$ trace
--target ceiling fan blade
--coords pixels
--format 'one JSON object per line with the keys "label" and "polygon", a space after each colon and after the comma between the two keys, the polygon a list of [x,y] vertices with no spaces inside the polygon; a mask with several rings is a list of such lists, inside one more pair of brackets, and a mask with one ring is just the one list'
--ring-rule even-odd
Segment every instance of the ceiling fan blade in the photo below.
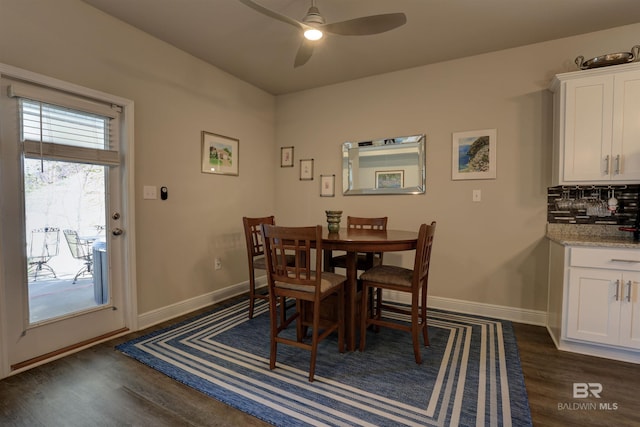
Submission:
{"label": "ceiling fan blade", "polygon": [[320,26],[321,29],[329,33],[341,35],[369,35],[382,33],[399,27],[405,24],[407,20],[405,13],[392,13],[386,14],[368,16],[324,25]]}
{"label": "ceiling fan blade", "polygon": [[294,63],[294,68],[304,65],[309,60],[313,53],[314,47],[314,42],[310,41],[306,39],[304,39],[298,50]]}
{"label": "ceiling fan blade", "polygon": [[299,29],[305,30],[309,27],[302,23],[287,16],[278,13],[258,4],[253,1],[249,0],[238,0],[238,1],[251,8],[258,12],[275,19],[293,26]]}

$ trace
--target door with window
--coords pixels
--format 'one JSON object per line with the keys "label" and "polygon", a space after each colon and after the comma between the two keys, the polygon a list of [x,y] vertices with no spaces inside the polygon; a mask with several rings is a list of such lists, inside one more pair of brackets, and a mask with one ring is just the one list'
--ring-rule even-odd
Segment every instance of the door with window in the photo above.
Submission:
{"label": "door with window", "polygon": [[4,344],[5,371],[11,372],[100,339],[126,330],[130,311],[129,282],[123,267],[128,238],[125,232],[128,213],[124,211],[123,195],[127,185],[122,133],[123,123],[122,106],[72,90],[49,87],[3,75],[0,81],[0,187],[3,196],[0,205],[1,227],[0,232],[3,303],[0,308],[5,331]]}

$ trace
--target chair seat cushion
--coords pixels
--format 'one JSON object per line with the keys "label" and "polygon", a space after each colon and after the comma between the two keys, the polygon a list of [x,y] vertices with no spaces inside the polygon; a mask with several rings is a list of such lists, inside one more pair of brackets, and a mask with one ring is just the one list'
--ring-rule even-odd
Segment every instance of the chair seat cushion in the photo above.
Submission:
{"label": "chair seat cushion", "polygon": [[384,284],[390,284],[411,287],[413,276],[413,270],[401,267],[389,265],[380,265],[363,272],[359,279]]}
{"label": "chair seat cushion", "polygon": [[[266,270],[266,260],[264,256],[260,256],[253,259],[253,265],[254,269],[261,269]],[[286,255],[287,265],[294,265],[295,263],[295,256],[293,255]]]}
{"label": "chair seat cushion", "polygon": [[256,269],[261,269],[266,270],[266,261],[263,255],[262,257],[254,258],[253,263],[253,267]]}
{"label": "chair seat cushion", "polygon": [[[321,292],[323,293],[328,291],[335,287],[340,285],[346,281],[346,277],[342,275],[337,274],[328,272],[323,272],[321,279]],[[304,285],[294,284],[276,281],[275,286],[280,288],[289,289],[307,292],[315,292],[315,287],[308,285]],[[315,278],[315,271],[313,276]]]}
{"label": "chair seat cushion", "polygon": [[[363,271],[373,267],[367,264],[367,254],[358,254],[357,259],[357,270],[361,270]],[[332,258],[331,263],[333,267],[346,268],[346,255],[339,255]],[[381,261],[379,256],[373,256],[373,266],[375,266],[380,265]]]}

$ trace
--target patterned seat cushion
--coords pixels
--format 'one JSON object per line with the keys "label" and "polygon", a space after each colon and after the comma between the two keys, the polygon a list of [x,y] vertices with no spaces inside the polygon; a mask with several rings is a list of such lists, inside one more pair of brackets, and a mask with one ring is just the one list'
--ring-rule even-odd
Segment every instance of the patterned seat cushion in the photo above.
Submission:
{"label": "patterned seat cushion", "polygon": [[[254,268],[257,269],[261,269],[266,270],[266,260],[264,256],[260,256],[260,257],[254,259],[253,264]],[[293,255],[286,255],[287,263],[289,265],[294,265],[295,261],[295,256]]]}
{"label": "patterned seat cushion", "polygon": [[379,265],[361,274],[360,279],[385,284],[395,284],[403,286],[412,287],[413,270],[401,267],[389,265]]}
{"label": "patterned seat cushion", "polygon": [[[345,276],[333,273],[323,272],[321,280],[321,292],[325,292],[334,287],[339,285],[346,280]],[[307,285],[292,284],[284,282],[276,281],[275,286],[281,288],[290,289],[308,292],[314,292],[314,287]],[[312,277],[315,277],[315,272],[313,272]]]}
{"label": "patterned seat cushion", "polygon": [[264,256],[260,256],[262,257],[256,258],[254,259],[253,263],[253,267],[256,269],[261,269],[266,270],[266,261]]}

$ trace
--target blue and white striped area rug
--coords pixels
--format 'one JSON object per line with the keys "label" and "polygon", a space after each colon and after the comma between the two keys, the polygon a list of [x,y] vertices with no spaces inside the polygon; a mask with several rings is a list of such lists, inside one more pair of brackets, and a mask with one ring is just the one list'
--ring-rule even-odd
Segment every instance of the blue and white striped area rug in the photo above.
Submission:
{"label": "blue and white striped area rug", "polygon": [[284,345],[278,347],[277,369],[269,370],[269,322],[266,304],[261,301],[252,320],[247,319],[248,301],[237,303],[120,345],[119,350],[176,380],[249,414],[277,426],[327,425],[340,426],[531,426],[531,419],[516,342],[510,322],[468,315],[432,310],[428,313],[430,347],[423,348],[423,365],[415,364],[409,333],[382,328],[379,333],[368,332],[366,350],[339,354],[334,336],[320,343],[314,383],[308,381],[309,352]]}

